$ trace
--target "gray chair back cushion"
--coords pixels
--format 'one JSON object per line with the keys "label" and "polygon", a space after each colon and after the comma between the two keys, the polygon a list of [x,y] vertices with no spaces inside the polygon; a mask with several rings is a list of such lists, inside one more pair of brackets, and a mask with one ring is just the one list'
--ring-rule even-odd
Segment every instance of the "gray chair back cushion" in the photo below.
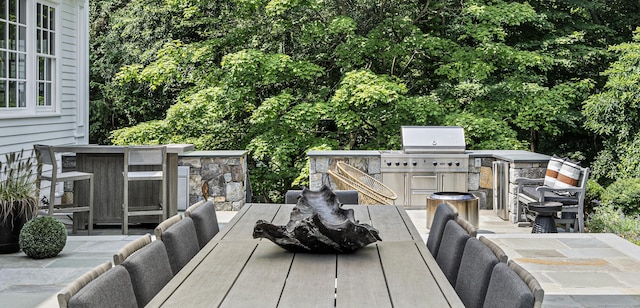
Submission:
{"label": "gray chair back cushion", "polygon": [[359,201],[358,196],[358,191],[354,190],[336,190],[332,192],[334,192],[340,203],[345,204],[358,204]]}
{"label": "gray chair back cushion", "polygon": [[162,242],[164,243],[173,275],[177,274],[195,255],[199,252],[200,248],[196,231],[193,220],[189,217],[186,217],[172,225],[162,233]]}
{"label": "gray chair back cushion", "polygon": [[285,195],[285,204],[296,204],[297,202],[298,197],[301,195],[302,191],[303,190],[288,190]]}
{"label": "gray chair back cushion", "polygon": [[445,203],[440,203],[436,208],[436,209],[426,244],[427,247],[435,259],[437,256],[440,244],[446,223],[450,220],[454,219],[457,215],[450,206]]}
{"label": "gray chair back cushion", "polygon": [[138,250],[130,256],[125,259],[122,265],[129,273],[137,301],[139,307],[144,307],[167,283],[173,276],[166,249],[162,241],[156,240]]}
{"label": "gray chair back cushion", "polygon": [[193,221],[195,228],[197,236],[199,247],[202,248],[219,232],[219,228],[215,206],[213,202],[208,201],[191,212],[190,217]]}
{"label": "gray chair back cushion", "polygon": [[493,251],[479,240],[473,237],[468,239],[465,245],[456,281],[455,289],[466,308],[481,308],[484,302],[484,300],[493,268],[499,261]]}
{"label": "gray chair back cushion", "polygon": [[68,308],[95,308],[108,307],[131,308],[138,307],[132,283],[129,274],[125,268],[121,266],[115,266],[90,282],[69,299]]}
{"label": "gray chair back cushion", "polygon": [[500,307],[529,308],[534,306],[534,296],[531,290],[525,282],[512,270],[504,263],[498,263],[494,268],[490,279],[483,307],[489,308]]}
{"label": "gray chair back cushion", "polygon": [[466,230],[462,227],[454,220],[449,220],[446,224],[436,259],[438,264],[452,286],[455,286],[462,255],[467,241],[470,237]]}
{"label": "gray chair back cushion", "polygon": [[[343,204],[358,204],[359,201],[358,196],[358,191],[354,190],[333,190],[333,192],[336,196],[339,202]],[[299,196],[302,194],[302,190],[288,190],[285,195],[285,204],[296,204]]]}

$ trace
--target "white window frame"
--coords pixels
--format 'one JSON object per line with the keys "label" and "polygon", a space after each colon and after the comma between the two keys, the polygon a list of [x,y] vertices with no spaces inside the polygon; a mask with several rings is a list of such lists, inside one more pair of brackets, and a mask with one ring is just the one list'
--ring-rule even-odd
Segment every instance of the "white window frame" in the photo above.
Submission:
{"label": "white window frame", "polygon": [[[47,116],[60,115],[60,97],[58,92],[58,88],[60,84],[60,47],[61,34],[60,3],[56,1],[30,0],[26,0],[26,19],[27,23],[26,44],[26,107],[22,108],[18,107],[14,108],[10,108],[0,107],[0,119],[5,118],[18,118],[40,116]],[[36,42],[37,44],[37,11],[38,3],[55,9],[54,15],[55,21],[54,30],[55,34],[54,49],[54,56],[46,56],[51,58],[53,63],[51,94],[51,106],[38,106],[39,93],[38,86],[38,56]]]}

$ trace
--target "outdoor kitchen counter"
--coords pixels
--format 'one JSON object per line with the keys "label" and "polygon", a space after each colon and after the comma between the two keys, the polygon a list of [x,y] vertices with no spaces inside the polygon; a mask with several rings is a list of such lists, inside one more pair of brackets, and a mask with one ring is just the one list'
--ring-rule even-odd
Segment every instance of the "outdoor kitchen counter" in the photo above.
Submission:
{"label": "outdoor kitchen counter", "polygon": [[[76,170],[94,173],[94,223],[122,223],[123,190],[124,184],[122,173],[124,169],[124,146],[98,145],[65,145],[53,147],[55,152],[64,152],[75,153],[76,159]],[[165,208],[169,217],[177,213],[177,196],[178,154],[194,150],[194,146],[190,144],[167,144],[167,185],[166,189],[168,204]],[[146,186],[136,189],[135,185],[151,185],[147,183],[133,183],[132,186],[137,193],[131,196],[131,202],[142,203],[146,200],[151,200],[155,203],[161,203],[158,188],[150,189]],[[88,202],[88,184],[80,181],[74,189],[74,198],[77,198],[79,203]],[[157,222],[156,217],[140,217],[140,222],[146,222],[150,218]]]}
{"label": "outdoor kitchen counter", "polygon": [[512,163],[548,163],[550,156],[548,155],[533,152],[522,150],[469,150],[464,153],[469,155],[470,159],[477,158],[489,157],[506,161]]}

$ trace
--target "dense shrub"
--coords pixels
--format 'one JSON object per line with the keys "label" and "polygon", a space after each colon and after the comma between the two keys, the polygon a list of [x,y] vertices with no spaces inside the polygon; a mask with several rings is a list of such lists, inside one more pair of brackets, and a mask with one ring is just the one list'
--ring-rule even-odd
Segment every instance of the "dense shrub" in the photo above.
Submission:
{"label": "dense shrub", "polygon": [[587,182],[586,191],[585,202],[591,203],[594,199],[595,200],[601,201],[602,195],[603,194],[605,190],[603,186],[601,186],[598,182],[593,179],[589,179]]}
{"label": "dense shrub", "polygon": [[594,211],[593,207],[595,203],[602,201],[602,195],[604,192],[605,188],[596,181],[597,180],[592,179],[588,179],[586,189],[586,193],[584,202],[585,210],[585,214],[588,215]]}
{"label": "dense shrub", "polygon": [[640,246],[640,222],[637,217],[625,216],[621,211],[614,208],[613,204],[609,203],[604,203],[595,208],[595,213],[591,214],[585,223],[588,232],[599,233],[614,233]]}
{"label": "dense shrub", "polygon": [[640,178],[623,178],[617,180],[607,187],[601,196],[603,204],[612,204],[614,209],[619,209],[626,215],[636,215],[640,214]]}
{"label": "dense shrub", "polygon": [[20,233],[19,240],[19,245],[24,253],[31,258],[38,259],[50,258],[56,256],[65,247],[67,236],[65,225],[53,217],[49,216],[40,216],[26,223]]}

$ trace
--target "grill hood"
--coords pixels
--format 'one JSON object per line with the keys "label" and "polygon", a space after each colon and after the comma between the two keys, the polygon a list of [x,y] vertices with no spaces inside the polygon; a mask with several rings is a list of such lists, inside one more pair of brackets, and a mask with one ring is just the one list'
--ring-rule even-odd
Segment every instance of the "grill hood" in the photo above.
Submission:
{"label": "grill hood", "polygon": [[463,128],[458,126],[401,126],[403,152],[408,153],[464,153],[466,146]]}

